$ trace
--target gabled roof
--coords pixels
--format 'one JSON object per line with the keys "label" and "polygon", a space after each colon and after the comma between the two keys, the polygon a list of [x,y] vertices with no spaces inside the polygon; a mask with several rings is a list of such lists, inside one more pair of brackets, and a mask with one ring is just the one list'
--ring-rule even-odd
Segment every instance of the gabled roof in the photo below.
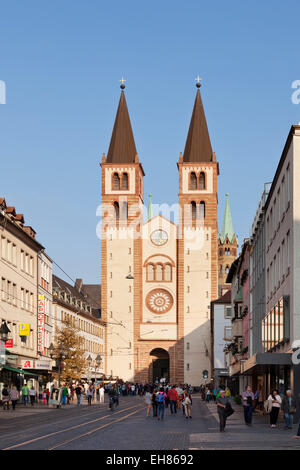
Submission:
{"label": "gabled roof", "polygon": [[122,89],[114,125],[109,148],[107,155],[107,163],[134,163],[137,153],[134,138],[124,92]]}
{"label": "gabled roof", "polygon": [[199,87],[197,91],[192,115],[189,129],[184,152],[183,157],[183,162],[189,163],[192,162],[209,162],[213,161],[213,153],[208,130],[206,119],[201,97]]}
{"label": "gabled roof", "polygon": [[231,302],[231,290],[228,290],[225,294],[216,300],[211,302],[213,304],[230,304]]}

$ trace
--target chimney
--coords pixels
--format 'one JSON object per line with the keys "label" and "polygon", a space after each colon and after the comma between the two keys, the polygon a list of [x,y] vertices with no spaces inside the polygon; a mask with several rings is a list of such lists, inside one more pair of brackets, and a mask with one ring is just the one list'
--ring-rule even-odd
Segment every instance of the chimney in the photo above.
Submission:
{"label": "chimney", "polygon": [[78,292],[80,293],[83,285],[83,280],[81,279],[76,279],[75,283],[75,287]]}

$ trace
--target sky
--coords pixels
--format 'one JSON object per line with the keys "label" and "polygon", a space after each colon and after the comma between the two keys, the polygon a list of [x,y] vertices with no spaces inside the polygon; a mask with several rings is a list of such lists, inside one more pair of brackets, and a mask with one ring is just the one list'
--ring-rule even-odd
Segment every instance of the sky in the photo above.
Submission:
{"label": "sky", "polygon": [[[47,254],[73,279],[82,277],[85,283],[100,283],[100,242],[96,235],[97,218],[96,210],[101,201],[99,164],[103,152],[107,153],[120,94],[119,81],[123,75],[126,80],[126,97],[138,153],[146,175],[144,179],[144,197],[146,202],[151,191],[153,203],[172,204],[178,202],[178,173],[176,162],[184,148],[196,92],[195,77],[202,77],[201,92],[213,149],[221,166],[218,186],[220,231],[225,204],[225,195],[228,191],[234,228],[240,242],[249,235],[251,226],[265,182],[272,181],[291,125],[300,122],[300,105],[292,104],[292,82],[300,80],[299,24],[300,4],[296,2],[271,0],[246,2],[236,1],[170,0],[146,2],[133,0],[102,0],[0,1],[0,83],[6,84],[6,104],[0,104],[0,195],[20,213],[24,214],[25,222],[36,230],[38,240],[45,246]],[[56,274],[65,278],[62,272],[55,268]]]}

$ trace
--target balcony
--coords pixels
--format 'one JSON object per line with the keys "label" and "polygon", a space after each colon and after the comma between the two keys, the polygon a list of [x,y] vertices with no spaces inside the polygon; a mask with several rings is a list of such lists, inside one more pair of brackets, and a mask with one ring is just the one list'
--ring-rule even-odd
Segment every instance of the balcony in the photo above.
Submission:
{"label": "balcony", "polygon": [[242,320],[241,318],[237,318],[232,321],[232,336],[235,337],[239,337],[243,336],[242,327]]}

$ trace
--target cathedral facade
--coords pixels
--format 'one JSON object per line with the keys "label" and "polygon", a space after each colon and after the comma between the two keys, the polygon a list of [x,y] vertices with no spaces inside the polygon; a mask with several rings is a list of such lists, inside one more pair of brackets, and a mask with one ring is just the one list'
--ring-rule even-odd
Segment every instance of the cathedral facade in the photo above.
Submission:
{"label": "cathedral facade", "polygon": [[179,218],[176,224],[162,215],[153,216],[150,205],[148,212],[148,220],[144,220],[143,171],[142,162],[137,153],[124,92],[123,84],[107,157],[103,154],[101,165],[102,181],[101,300],[102,318],[107,323],[106,334],[105,369],[106,375],[134,382],[148,382],[165,377],[172,383],[188,383],[195,386],[202,383],[203,370],[210,374],[210,302],[218,297],[218,258],[217,191],[218,163],[212,149],[200,92],[201,85],[197,84],[197,91],[184,152],[177,163],[179,178]]}

